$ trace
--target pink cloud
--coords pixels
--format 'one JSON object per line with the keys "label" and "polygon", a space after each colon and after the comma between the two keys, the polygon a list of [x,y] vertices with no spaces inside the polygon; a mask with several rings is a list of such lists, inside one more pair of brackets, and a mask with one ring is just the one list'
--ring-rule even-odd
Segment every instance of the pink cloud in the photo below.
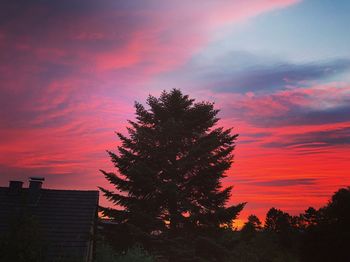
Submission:
{"label": "pink cloud", "polygon": [[[0,182],[5,185],[9,177],[16,176],[22,179],[31,173],[49,176],[47,187],[90,188],[107,183],[98,172],[99,168],[113,168],[104,150],[115,148],[118,144],[114,131],[125,131],[126,120],[134,117],[133,100],[144,101],[149,92],[156,95],[164,88],[156,81],[157,75],[171,71],[187,63],[193,55],[205,48],[208,43],[220,34],[221,28],[249,19],[266,12],[289,6],[298,2],[291,0],[280,1],[264,0],[257,1],[203,1],[199,2],[171,1],[157,1],[136,10],[126,8],[118,10],[102,8],[87,12],[53,14],[47,23],[33,29],[36,16],[45,15],[49,7],[27,11],[21,19],[8,22],[5,29],[0,26],[0,47],[9,52],[1,54],[0,71],[3,86],[1,90],[2,104],[0,136],[3,140],[0,145],[0,166],[6,167],[6,176],[0,177]],[[264,147],[264,143],[279,142],[284,136],[339,129],[349,125],[349,120],[332,123],[310,124],[306,123],[290,126],[290,118],[282,125],[257,125],[256,119],[284,118],[293,109],[319,110],[336,108],[349,102],[349,86],[345,83],[335,83],[307,88],[295,88],[266,95],[252,93],[242,94],[219,94],[199,89],[194,82],[188,87],[176,86],[189,90],[190,95],[201,100],[216,101],[216,106],[222,109],[220,123],[226,127],[234,126],[240,135],[237,146],[235,163],[229,173],[226,183],[235,185],[232,202],[246,201],[250,202],[243,214],[256,213],[262,216],[270,206],[277,206],[291,212],[298,212],[312,205],[318,206],[325,203],[329,195],[344,183],[350,183],[347,172],[349,160],[345,147],[313,148],[317,154],[304,154],[306,149],[290,146],[283,148]],[[281,179],[292,183],[277,187],[267,184]],[[294,185],[303,178],[315,179],[315,183]],[[179,79],[173,79],[172,85],[180,83]],[[296,197],[295,190],[299,190],[303,193]]]}

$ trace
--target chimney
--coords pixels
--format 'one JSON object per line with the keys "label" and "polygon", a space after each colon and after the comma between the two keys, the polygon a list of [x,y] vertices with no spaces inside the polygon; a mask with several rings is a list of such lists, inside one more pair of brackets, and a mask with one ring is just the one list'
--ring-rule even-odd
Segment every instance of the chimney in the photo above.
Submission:
{"label": "chimney", "polygon": [[42,177],[30,177],[29,180],[29,204],[32,206],[36,206],[38,203],[41,197],[41,190],[43,182],[46,179]]}
{"label": "chimney", "polygon": [[13,195],[16,195],[20,193],[22,189],[23,183],[22,181],[9,181],[9,193]]}
{"label": "chimney", "polygon": [[29,180],[29,189],[31,192],[35,192],[40,191],[40,190],[42,187],[43,181],[46,179],[42,177],[30,177]]}

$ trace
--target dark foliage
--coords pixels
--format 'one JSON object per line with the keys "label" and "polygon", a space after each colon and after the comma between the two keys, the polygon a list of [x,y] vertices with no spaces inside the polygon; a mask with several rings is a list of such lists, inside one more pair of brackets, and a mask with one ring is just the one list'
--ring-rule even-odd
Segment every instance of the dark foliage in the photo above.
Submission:
{"label": "dark foliage", "polygon": [[214,240],[222,233],[219,226],[230,226],[245,204],[226,206],[233,187],[223,188],[221,181],[232,164],[233,152],[237,135],[231,135],[231,129],[216,127],[218,110],[214,109],[213,103],[203,102],[197,102],[175,89],[168,93],[164,91],[159,98],[149,96],[147,100],[149,110],[139,103],[135,103],[136,113],[136,121],[129,121],[128,136],[117,133],[122,143],[118,148],[118,153],[108,152],[112,161],[118,169],[118,173],[112,173],[101,171],[109,182],[115,187],[115,191],[100,188],[106,197],[120,208],[116,209],[102,208],[103,214],[112,218],[129,236],[127,242],[139,242],[149,249],[153,249],[177,261],[194,261],[195,257],[207,259],[211,261],[220,260],[224,253],[224,247]]}
{"label": "dark foliage", "polygon": [[324,207],[317,210],[310,208],[301,216],[305,219],[305,231],[303,235],[303,242],[301,250],[301,261],[320,261],[331,262],[350,261],[350,254],[349,250],[350,244],[350,187],[338,190],[332,197],[331,201]]}
{"label": "dark foliage", "polygon": [[0,236],[0,261],[5,262],[39,262],[44,260],[43,254],[45,249],[45,245],[42,239],[42,235],[39,229],[38,223],[36,219],[28,212],[24,212],[14,213],[9,222],[10,227],[8,231],[5,235]]}
{"label": "dark foliage", "polygon": [[261,231],[262,229],[262,224],[258,217],[255,215],[251,215],[248,217],[248,221],[246,222],[241,230],[241,236],[243,240],[249,240],[256,236],[257,232]]}
{"label": "dark foliage", "polygon": [[264,225],[265,230],[269,231],[280,232],[285,232],[290,228],[291,224],[291,218],[289,214],[275,208],[271,208],[267,213],[265,223],[265,227]]}
{"label": "dark foliage", "polygon": [[271,208],[266,215],[265,225],[263,228],[260,221],[255,215],[249,216],[247,221],[240,232],[236,232],[239,236],[238,241],[233,246],[232,257],[232,261],[243,262],[247,261],[252,262],[293,262],[298,261],[298,247],[299,237],[298,230],[293,225],[293,218],[287,213],[275,208]]}
{"label": "dark foliage", "polygon": [[241,238],[233,246],[233,253],[236,259],[231,261],[290,261],[313,262],[333,262],[350,261],[350,255],[349,251],[350,241],[350,188],[342,188],[335,193],[327,205],[317,210],[311,207],[299,216],[292,216],[285,212],[276,208],[272,208],[267,212],[264,229],[262,230],[257,229],[258,221],[254,216],[250,216],[247,222],[239,233]]}

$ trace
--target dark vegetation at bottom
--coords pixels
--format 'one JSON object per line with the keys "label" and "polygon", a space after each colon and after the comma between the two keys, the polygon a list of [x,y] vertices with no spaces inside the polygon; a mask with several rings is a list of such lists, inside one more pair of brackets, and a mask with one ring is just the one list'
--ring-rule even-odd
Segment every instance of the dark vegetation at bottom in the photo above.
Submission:
{"label": "dark vegetation at bottom", "polygon": [[[343,262],[350,261],[350,187],[337,190],[327,205],[317,210],[311,207],[298,216],[292,216],[278,209],[272,208],[267,213],[264,226],[256,216],[251,215],[241,230],[234,230],[228,227],[216,228],[199,228],[195,231],[180,230],[174,235],[157,232],[149,236],[125,225],[104,224],[97,237],[96,262],[139,262],[174,261],[183,262],[187,261],[220,262],[316,262]],[[36,219],[23,212],[18,218],[13,217],[10,233],[0,236],[0,262],[37,262],[44,261],[46,243],[42,240]],[[62,257],[55,261],[60,262],[78,262],[79,258]]]}
{"label": "dark vegetation at bottom", "polygon": [[[253,215],[249,216],[248,220],[240,231],[229,228],[218,228],[214,230],[205,229],[194,232],[179,231],[176,236],[161,234],[153,234],[151,238],[147,236],[139,235],[130,227],[110,224],[104,224],[98,236],[95,262],[141,262],[174,261],[183,262],[187,261],[250,262],[341,262],[350,261],[350,187],[337,190],[327,205],[317,210],[311,207],[298,216],[292,216],[278,209],[272,208],[267,213],[264,227],[258,218]],[[24,213],[17,218],[13,218],[9,234],[0,237],[0,262],[39,262],[44,260],[45,243],[41,238],[36,219]],[[78,262],[78,258],[63,258],[56,258],[60,262]]]}
{"label": "dark vegetation at bottom", "polygon": [[[104,249],[97,257],[97,262],[118,261],[175,261],[182,262],[189,261],[258,262],[311,262],[315,261],[334,262],[350,261],[350,187],[338,190],[332,197],[328,204],[317,210],[311,207],[298,216],[292,216],[282,210],[271,208],[267,213],[264,226],[256,216],[251,215],[248,220],[240,231],[229,228],[203,229],[193,232],[179,231],[177,235],[172,236],[159,233],[150,237],[138,235],[130,228],[110,224],[104,227]],[[126,254],[124,255],[114,255],[114,260],[106,260],[102,259],[101,253],[110,254]]]}

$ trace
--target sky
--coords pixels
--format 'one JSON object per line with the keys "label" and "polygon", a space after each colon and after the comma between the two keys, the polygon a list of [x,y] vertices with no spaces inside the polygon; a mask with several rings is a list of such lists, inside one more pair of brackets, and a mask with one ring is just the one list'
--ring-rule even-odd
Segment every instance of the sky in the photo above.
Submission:
{"label": "sky", "polygon": [[[243,221],[249,214],[256,214],[263,219],[269,207],[276,207],[293,214],[299,214],[310,206],[321,207],[338,188],[350,185],[350,38],[348,31],[350,0],[204,0],[184,1],[142,0],[126,1],[104,0],[18,0],[1,0],[0,16],[0,186],[6,186],[9,180],[27,181],[29,176],[45,176],[45,188],[84,189],[97,189],[97,186],[110,187],[98,169],[114,171],[105,150],[115,150],[119,144],[115,131],[126,133],[127,119],[134,119],[134,101],[144,102],[149,94],[157,96],[164,90],[178,88],[198,101],[212,101],[221,111],[219,125],[233,128],[239,136],[235,152],[235,163],[227,173],[224,184],[234,186],[229,204],[248,202],[240,217]],[[108,205],[107,201],[101,197],[101,205]]]}

